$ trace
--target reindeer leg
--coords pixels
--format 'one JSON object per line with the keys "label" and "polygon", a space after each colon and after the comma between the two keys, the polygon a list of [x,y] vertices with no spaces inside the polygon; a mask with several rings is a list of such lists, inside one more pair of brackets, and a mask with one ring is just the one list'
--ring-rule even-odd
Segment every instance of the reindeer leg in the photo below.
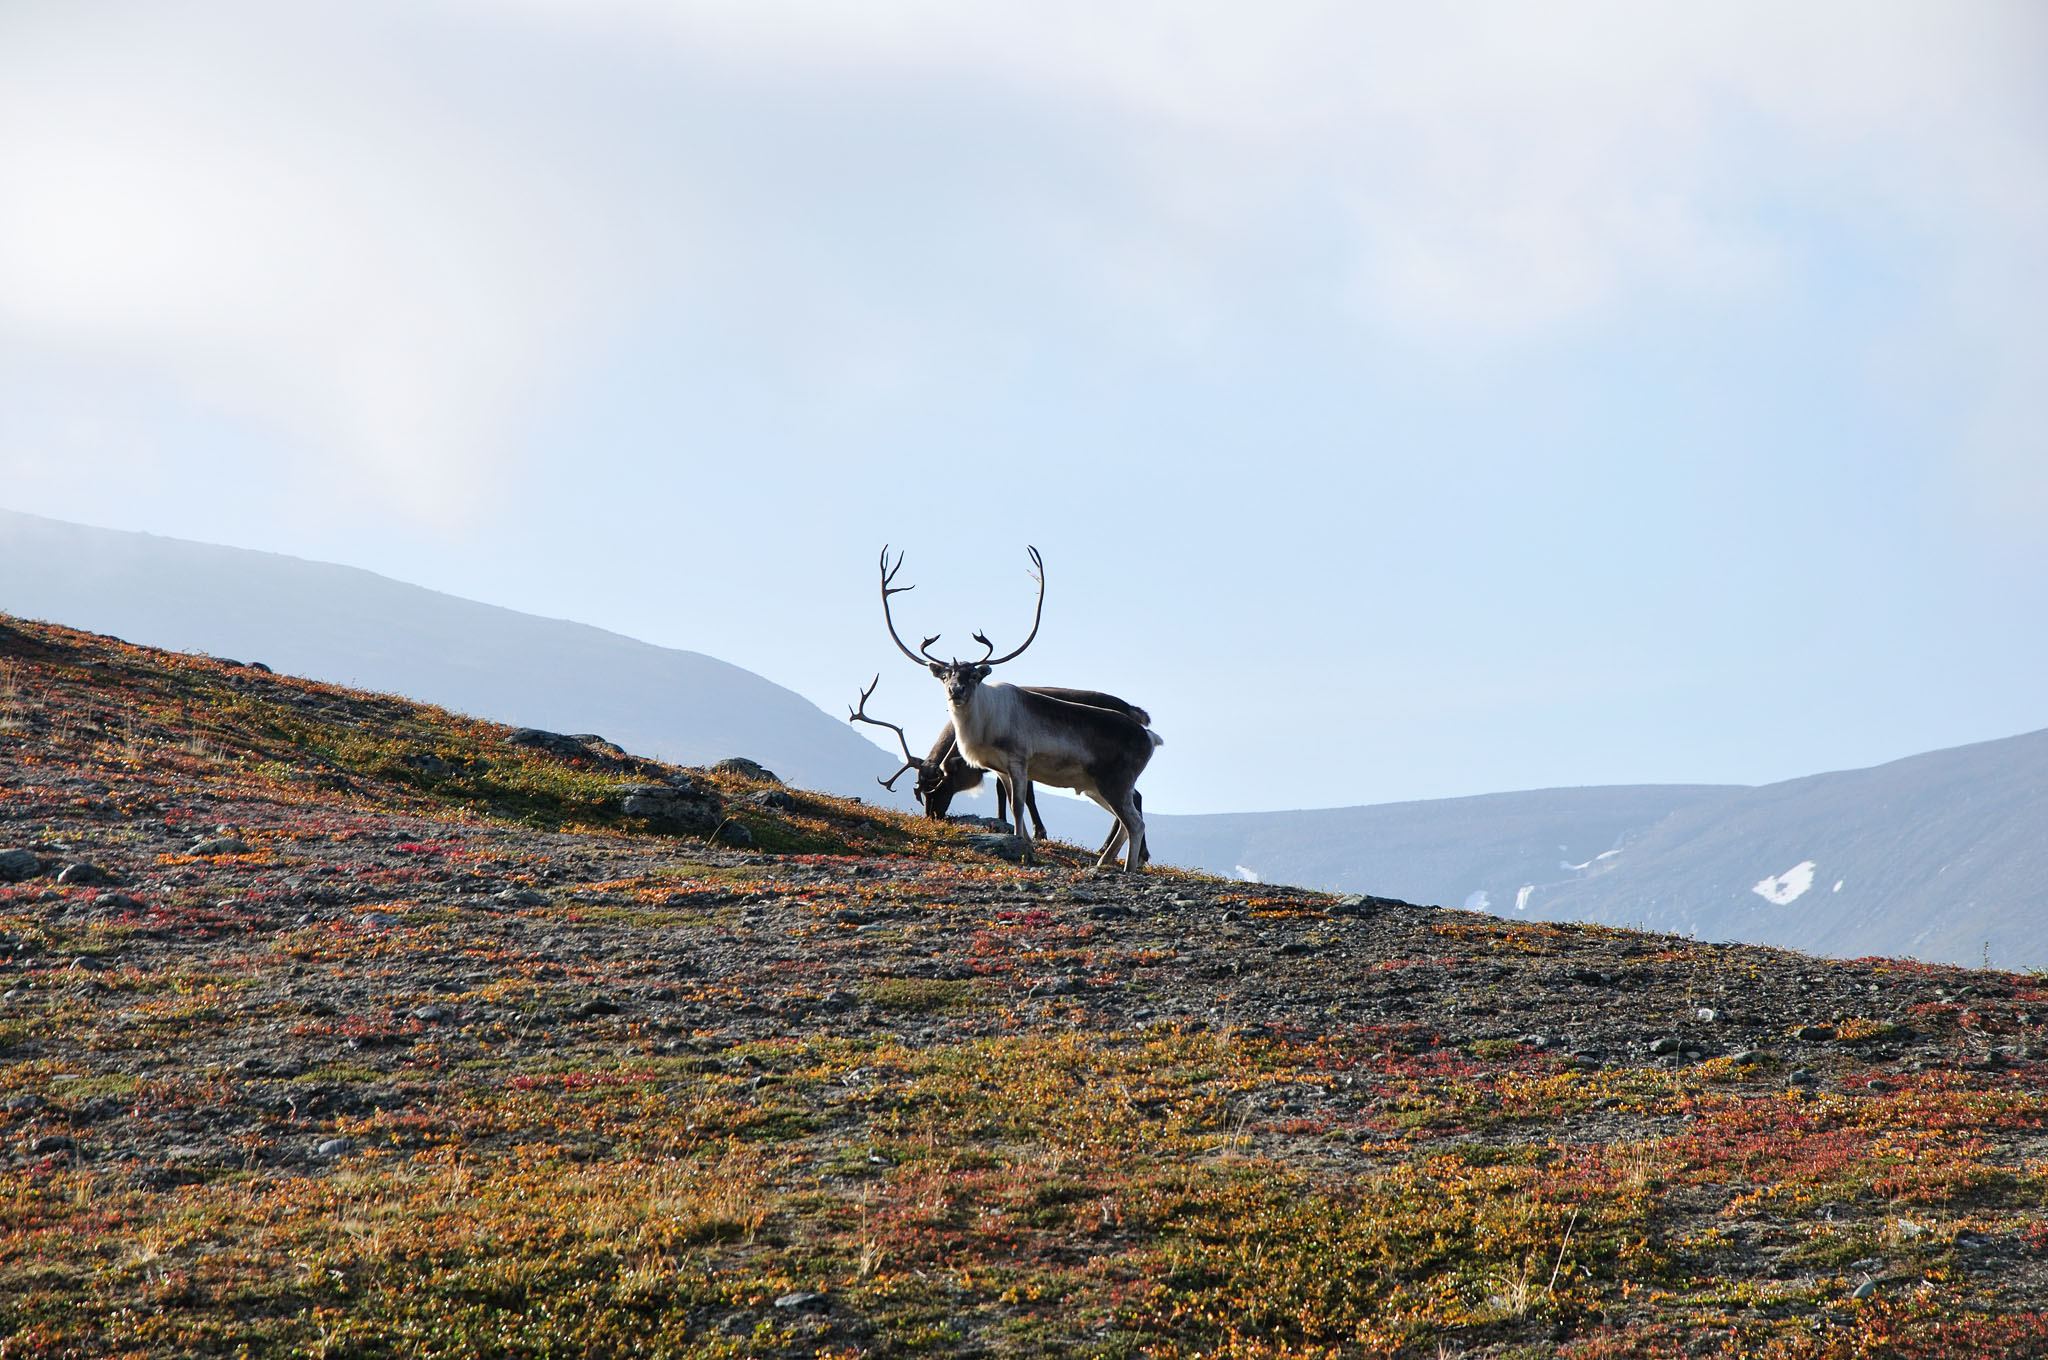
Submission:
{"label": "reindeer leg", "polygon": [[999,774],[996,778],[996,784],[997,822],[1007,822],[1006,810],[1008,802],[1008,786],[1004,777]]}
{"label": "reindeer leg", "polygon": [[1035,786],[1027,779],[1024,786],[1026,803],[1034,829],[1033,835],[1035,839],[1044,840],[1049,838],[1035,799]]}
{"label": "reindeer leg", "polygon": [[[1013,834],[1025,835],[1025,823],[1026,801],[1031,795],[1031,784],[1026,763],[1020,760],[1013,763],[1010,773],[1010,809]],[[1024,855],[1024,862],[1030,863],[1028,845]]]}
{"label": "reindeer leg", "polygon": [[1125,792],[1118,809],[1119,820],[1129,837],[1125,863],[1125,872],[1137,872],[1141,870],[1144,860],[1145,840],[1144,821],[1136,803],[1136,791],[1132,789]]}

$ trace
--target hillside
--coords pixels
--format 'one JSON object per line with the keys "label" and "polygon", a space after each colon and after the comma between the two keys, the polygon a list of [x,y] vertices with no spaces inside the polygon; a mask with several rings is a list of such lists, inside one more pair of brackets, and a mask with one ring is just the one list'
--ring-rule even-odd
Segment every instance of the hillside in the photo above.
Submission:
{"label": "hillside", "polygon": [[354,691],[32,623],[0,622],[0,1354],[112,1356],[1493,1356],[1974,1357],[2048,1355],[2048,992],[2037,978],[1869,959],[1849,962],[1602,927],[1522,922],[1175,873],[1097,875],[1071,847],[1013,864],[1014,843],[720,770],[691,770]]}
{"label": "hillside", "polygon": [[[1627,786],[1555,789],[1352,808],[1152,818],[1154,853],[1170,863],[1335,891],[1373,890],[1413,900],[1525,918],[1639,925],[1716,940],[1765,943],[1843,957],[1884,954],[1952,963],[1992,962],[2015,968],[2048,967],[2048,730],[1903,759],[1870,769],[1830,773],[1763,786]],[[1064,833],[1083,839],[1106,819],[1080,808],[1045,808]]]}
{"label": "hillside", "polygon": [[1530,895],[1531,915],[1633,924],[1721,939],[1762,941],[1834,955],[1885,952],[1953,962],[1977,962],[1985,955],[2007,967],[2048,968],[2048,730],[1916,756],[1870,769],[1824,774],[1733,793],[1726,798],[1677,810],[1578,880],[1545,884]]}
{"label": "hillside", "polygon": [[1656,785],[1568,788],[1333,809],[1159,817],[1159,853],[1173,862],[1232,877],[1249,870],[1263,881],[1293,883],[1336,892],[1363,891],[1368,884],[1408,900],[1501,913],[1512,910],[1521,884],[1553,881],[1571,861],[1591,861],[1681,809],[1711,803],[1735,790],[1725,786]]}
{"label": "hillside", "polygon": [[651,645],[588,626],[485,605],[346,567],[280,555],[90,527],[0,510],[0,611],[108,633],[145,644],[264,663],[276,670],[393,693],[503,722],[575,733],[595,732],[634,751],[689,764],[745,756],[806,787],[888,800],[873,780],[896,769],[885,753],[799,695],[712,656]]}

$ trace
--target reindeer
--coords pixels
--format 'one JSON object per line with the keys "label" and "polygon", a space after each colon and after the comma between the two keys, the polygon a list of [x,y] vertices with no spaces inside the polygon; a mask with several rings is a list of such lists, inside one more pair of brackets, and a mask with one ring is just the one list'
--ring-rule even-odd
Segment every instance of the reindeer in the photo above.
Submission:
{"label": "reindeer", "polygon": [[[920,758],[911,753],[903,727],[865,714],[865,705],[879,684],[879,674],[860,694],[857,706],[849,710],[849,721],[886,727],[896,733],[905,763],[886,780],[877,777],[876,782],[891,791],[905,772],[917,770],[913,793],[929,819],[944,820],[955,795],[983,786],[984,772],[959,753],[955,731],[950,721],[934,742],[927,756]],[[1055,687],[1023,687],[1037,694],[1123,713],[1149,728],[1150,716],[1146,711],[1106,692]],[[1049,838],[1035,801],[1033,786],[1027,781],[1023,801],[1033,823],[1035,840]],[[1007,821],[1008,791],[1002,780],[997,781],[996,821]],[[1134,792],[1133,796],[1142,814],[1142,796]],[[1148,845],[1141,855],[1145,861],[1151,858]],[[1016,831],[1023,831],[1021,816],[1017,819]]]}
{"label": "reindeer", "polygon": [[926,637],[914,653],[895,631],[889,598],[914,587],[892,587],[904,556],[891,567],[885,545],[880,562],[882,601],[889,635],[908,660],[925,667],[944,684],[958,750],[971,765],[996,773],[1000,784],[1007,782],[1013,812],[1033,781],[1076,790],[1110,812],[1117,822],[1098,860],[1098,867],[1111,863],[1118,848],[1127,844],[1125,871],[1139,871],[1144,857],[1144,824],[1134,785],[1161,739],[1129,713],[1077,702],[1002,683],[984,684],[994,667],[1015,659],[1034,641],[1042,619],[1045,586],[1042,558],[1035,546],[1029,549],[1038,595],[1031,632],[1015,650],[996,658],[992,641],[978,631],[972,637],[986,648],[982,658],[941,660],[928,651],[941,635]]}

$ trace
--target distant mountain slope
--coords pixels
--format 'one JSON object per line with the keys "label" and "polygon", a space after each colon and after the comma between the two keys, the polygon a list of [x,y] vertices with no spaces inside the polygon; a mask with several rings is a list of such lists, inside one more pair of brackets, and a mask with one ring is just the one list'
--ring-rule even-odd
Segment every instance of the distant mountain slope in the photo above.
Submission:
{"label": "distant mountain slope", "polygon": [[[1974,965],[1985,957],[2001,968],[2048,967],[2048,730],[1911,757],[1871,769],[1824,774],[1766,786],[1629,786],[1559,789],[1338,809],[1148,818],[1148,836],[1160,861],[1268,881],[1484,910],[1500,915],[1645,926],[1714,940],[1765,943],[1836,956],[1895,955]],[[1067,799],[1040,797],[1054,833],[1091,844],[1107,828],[1106,816]]]}
{"label": "distant mountain slope", "polygon": [[1738,792],[1727,798],[1680,809],[1579,881],[1538,884],[1528,904],[1528,915],[1646,925],[1710,939],[1764,942],[1833,955],[1897,954],[1958,963],[1980,963],[1987,947],[1994,964],[2008,968],[2048,967],[2048,730],[1901,759],[1872,769],[1823,774]]}
{"label": "distant mountain slope", "polygon": [[895,764],[859,735],[800,696],[741,668],[698,653],[658,647],[588,626],[520,613],[408,585],[362,570],[272,554],[83,526],[0,510],[0,611],[113,634],[137,643],[263,662],[281,671],[387,691],[497,721],[601,735],[637,753],[696,765],[739,754],[757,760],[795,784],[877,800],[888,798],[872,781]]}
{"label": "distant mountain slope", "polygon": [[1681,809],[1717,802],[1740,789],[1726,786],[1618,786],[1555,789],[1359,807],[1266,813],[1160,816],[1150,819],[1155,854],[1165,861],[1238,877],[1247,870],[1265,881],[1292,883],[1343,892],[1363,892],[1421,902],[1511,912],[1520,885],[1563,878],[1565,863],[1590,861]]}

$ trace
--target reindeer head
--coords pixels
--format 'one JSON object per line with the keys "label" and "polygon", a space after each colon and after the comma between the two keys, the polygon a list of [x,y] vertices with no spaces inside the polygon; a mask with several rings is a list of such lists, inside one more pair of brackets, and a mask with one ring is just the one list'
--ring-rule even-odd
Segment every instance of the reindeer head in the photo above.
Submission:
{"label": "reindeer head", "polygon": [[908,659],[927,668],[945,687],[949,704],[963,706],[970,704],[978,687],[991,673],[993,667],[1011,660],[1022,653],[1035,639],[1042,617],[1045,587],[1042,558],[1036,547],[1027,548],[1033,564],[1032,576],[1039,588],[1032,630],[1020,647],[1000,657],[993,656],[994,645],[983,633],[977,632],[972,637],[984,646],[984,657],[964,661],[957,659],[942,660],[930,653],[929,648],[941,635],[926,637],[915,653],[904,643],[894,628],[889,602],[891,596],[915,588],[910,586],[894,587],[892,583],[903,562],[900,552],[894,567],[889,564],[886,545],[880,561],[882,601],[887,625],[892,639]]}

